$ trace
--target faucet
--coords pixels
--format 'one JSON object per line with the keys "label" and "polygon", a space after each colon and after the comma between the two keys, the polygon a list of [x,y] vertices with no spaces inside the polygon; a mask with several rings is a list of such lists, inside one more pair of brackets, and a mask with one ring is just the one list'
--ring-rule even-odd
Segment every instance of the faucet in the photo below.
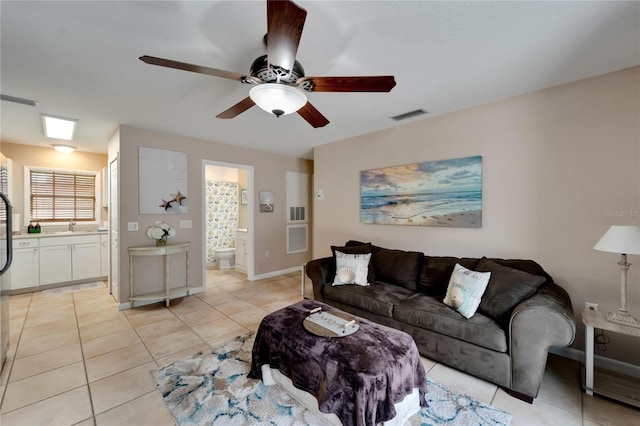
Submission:
{"label": "faucet", "polygon": [[74,231],[74,226],[76,225],[76,221],[72,219],[69,223],[69,231]]}

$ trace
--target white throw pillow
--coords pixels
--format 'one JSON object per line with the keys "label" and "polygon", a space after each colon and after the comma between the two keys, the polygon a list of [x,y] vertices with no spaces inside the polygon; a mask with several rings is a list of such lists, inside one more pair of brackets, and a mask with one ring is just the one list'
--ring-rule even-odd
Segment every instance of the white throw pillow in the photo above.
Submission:
{"label": "white throw pillow", "polygon": [[354,284],[364,286],[370,285],[367,281],[369,264],[371,257],[371,253],[363,254],[348,254],[335,250],[336,266],[336,273],[333,284],[335,286],[339,285]]}
{"label": "white throw pillow", "polygon": [[481,301],[481,298],[485,291],[490,278],[491,272],[478,272],[470,270],[456,263],[449,282],[446,295],[442,302],[454,309],[467,318],[471,318],[475,313]]}

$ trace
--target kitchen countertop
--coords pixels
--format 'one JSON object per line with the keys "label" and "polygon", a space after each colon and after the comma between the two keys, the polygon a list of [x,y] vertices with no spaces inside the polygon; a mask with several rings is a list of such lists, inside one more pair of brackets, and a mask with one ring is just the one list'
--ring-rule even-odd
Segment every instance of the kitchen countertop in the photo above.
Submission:
{"label": "kitchen countertop", "polygon": [[100,235],[104,234],[107,235],[110,233],[107,231],[97,231],[46,231],[39,233],[25,233],[11,235],[13,239],[45,238],[52,237],[71,236],[94,235]]}

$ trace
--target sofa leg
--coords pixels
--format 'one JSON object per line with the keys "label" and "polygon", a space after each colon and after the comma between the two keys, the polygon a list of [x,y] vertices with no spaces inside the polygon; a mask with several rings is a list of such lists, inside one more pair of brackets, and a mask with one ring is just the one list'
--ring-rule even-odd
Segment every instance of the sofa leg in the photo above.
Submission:
{"label": "sofa leg", "polygon": [[508,389],[504,390],[511,396],[521,400],[530,404],[532,404],[534,399],[534,397],[526,395],[522,393]]}

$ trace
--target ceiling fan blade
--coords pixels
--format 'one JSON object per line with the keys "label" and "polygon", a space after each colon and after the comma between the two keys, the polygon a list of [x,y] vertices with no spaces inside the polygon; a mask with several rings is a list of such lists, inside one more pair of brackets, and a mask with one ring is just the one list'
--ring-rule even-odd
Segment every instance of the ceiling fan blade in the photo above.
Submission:
{"label": "ceiling fan blade", "polygon": [[311,82],[313,86],[311,92],[389,92],[396,84],[394,76],[356,76],[354,77],[303,77],[297,80],[296,85],[306,82]]}
{"label": "ceiling fan blade", "polygon": [[216,116],[217,118],[224,119],[229,119],[233,118],[242,113],[250,108],[256,104],[253,101],[249,96],[238,103],[221,113]]}
{"label": "ceiling fan blade", "polygon": [[311,125],[315,128],[323,127],[329,123],[329,120],[316,109],[311,103],[307,102],[302,108],[296,112],[303,118]]}
{"label": "ceiling fan blade", "polygon": [[230,79],[238,81],[243,81],[250,77],[242,74],[229,71],[222,70],[191,64],[155,57],[145,55],[138,58],[142,61],[149,64],[172,68],[182,70],[219,77]]}
{"label": "ceiling fan blade", "polygon": [[307,12],[290,1],[267,0],[267,54],[269,63],[274,66],[278,66],[290,71],[292,71]]}

